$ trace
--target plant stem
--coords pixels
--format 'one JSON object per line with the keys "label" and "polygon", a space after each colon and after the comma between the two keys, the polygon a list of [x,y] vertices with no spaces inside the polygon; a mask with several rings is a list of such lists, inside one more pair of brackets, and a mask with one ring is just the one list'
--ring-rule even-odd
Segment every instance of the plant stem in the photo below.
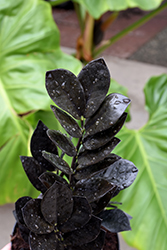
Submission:
{"label": "plant stem", "polygon": [[76,14],[77,14],[77,17],[78,19],[81,32],[81,35],[83,35],[84,31],[85,23],[84,19],[85,21],[85,11],[82,6],[75,2],[73,2]]}
{"label": "plant stem", "polygon": [[141,26],[147,22],[162,11],[166,8],[167,8],[167,2],[160,6],[160,7],[143,17],[139,20],[134,23],[126,28],[122,31],[117,34],[108,40],[100,47],[93,52],[93,56],[94,58],[96,57],[106,49],[117,41],[119,40],[130,32],[136,29]]}

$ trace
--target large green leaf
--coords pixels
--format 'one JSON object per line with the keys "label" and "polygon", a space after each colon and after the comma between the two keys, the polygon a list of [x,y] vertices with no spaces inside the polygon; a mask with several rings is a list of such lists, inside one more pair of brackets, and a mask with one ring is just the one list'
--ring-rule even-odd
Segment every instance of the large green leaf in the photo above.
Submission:
{"label": "large green leaf", "polygon": [[144,88],[146,103],[146,108],[149,113],[149,119],[146,125],[142,128],[138,130],[130,130],[126,128],[121,131],[118,136],[122,141],[114,151],[119,155],[133,162],[139,170],[137,178],[132,186],[126,190],[120,192],[119,196],[115,200],[123,202],[122,209],[134,217],[131,223],[132,228],[132,232],[128,233],[124,233],[124,237],[129,244],[140,250],[149,250],[147,249],[155,250],[159,249],[163,250],[167,250],[167,240],[166,236],[167,228],[167,197],[166,199],[167,191],[167,75],[163,75],[151,78]]}
{"label": "large green leaf", "polygon": [[[82,5],[95,19],[97,19],[103,14],[107,11],[111,10],[112,11],[119,11],[124,10],[128,8],[131,8],[138,7],[144,10],[150,10],[154,9],[158,7],[162,1],[163,0],[154,0],[150,1],[142,0],[121,0],[117,1],[113,0],[91,0],[72,0]],[[52,1],[55,2],[56,4],[56,1]]]}
{"label": "large green leaf", "polygon": [[[51,9],[49,4],[40,0],[30,0],[26,1],[18,0],[0,0],[0,183],[1,189],[0,204],[14,201],[22,195],[31,195],[35,194],[28,181],[20,162],[19,155],[29,155],[28,149],[30,136],[32,132],[32,126],[36,125],[37,121],[35,112],[39,110],[49,110],[50,99],[46,92],[44,83],[45,79],[45,71],[57,68],[66,68],[77,74],[81,68],[80,62],[70,56],[66,55],[60,50],[59,41],[59,32],[52,18]],[[30,119],[25,119],[25,113],[33,112]],[[47,118],[49,114],[52,112],[47,113]]]}

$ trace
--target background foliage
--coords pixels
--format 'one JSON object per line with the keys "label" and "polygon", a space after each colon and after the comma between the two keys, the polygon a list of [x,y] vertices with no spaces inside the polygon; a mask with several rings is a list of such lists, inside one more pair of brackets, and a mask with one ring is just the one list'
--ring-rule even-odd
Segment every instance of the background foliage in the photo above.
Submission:
{"label": "background foliage", "polygon": [[165,236],[167,229],[167,202],[166,198],[167,186],[167,163],[166,159],[167,145],[167,129],[166,131],[167,123],[167,75],[163,75],[158,77],[153,77],[149,80],[144,89],[145,96],[146,108],[149,113],[149,119],[146,125],[142,128],[138,130],[130,130],[124,127],[124,130],[120,131],[118,136],[122,141],[116,148],[115,152],[123,157],[133,162],[139,170],[137,177],[133,185],[127,190],[120,193],[119,199],[123,204],[123,209],[135,218],[131,222],[132,228],[132,232],[123,234],[129,244],[138,249],[146,250],[150,249],[155,250],[160,248],[165,250],[167,247],[167,240]]}
{"label": "background foliage", "polygon": [[[46,93],[44,85],[45,79],[45,71],[62,67],[67,68],[76,73],[81,69],[81,63],[72,57],[65,54],[60,50],[59,32],[52,18],[50,5],[43,1],[32,0],[26,1],[19,0],[1,1],[0,8],[0,99],[0,183],[1,189],[0,204],[15,201],[21,195],[33,193],[20,163],[19,155],[29,155],[29,139],[35,126],[39,118],[38,113],[48,112],[45,115],[49,121],[51,113],[49,105],[50,100]],[[31,118],[27,119],[27,114],[31,114]]]}

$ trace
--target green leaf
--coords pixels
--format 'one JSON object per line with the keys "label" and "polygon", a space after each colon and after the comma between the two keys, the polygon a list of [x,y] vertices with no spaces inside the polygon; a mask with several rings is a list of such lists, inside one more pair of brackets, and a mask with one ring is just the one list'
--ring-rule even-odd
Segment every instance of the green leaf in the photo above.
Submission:
{"label": "green leaf", "polygon": [[3,0],[0,5],[0,93],[0,154],[0,183],[1,189],[0,204],[14,201],[24,195],[37,195],[28,182],[28,180],[22,168],[19,155],[30,155],[28,147],[29,143],[29,139],[32,133],[32,125],[37,124],[38,120],[34,117],[30,122],[24,118],[25,115],[39,110],[49,110],[50,100],[46,93],[44,85],[45,76],[45,72],[59,67],[67,68],[73,72],[78,73],[81,68],[81,64],[75,59],[70,56],[66,55],[60,50],[59,39],[59,32],[52,17],[50,5],[44,1],[34,0],[25,1],[19,0],[14,1],[10,0],[7,1]]}
{"label": "green leaf", "polygon": [[149,80],[144,89],[146,102],[146,108],[149,112],[149,119],[146,125],[142,128],[138,130],[131,130],[124,128],[118,135],[122,141],[115,150],[117,154],[133,162],[139,170],[136,180],[132,186],[126,190],[121,192],[116,198],[117,201],[121,201],[123,204],[121,208],[134,217],[131,223],[132,231],[131,233],[124,233],[124,237],[128,243],[138,249],[147,250],[147,249],[158,250],[160,245],[162,250],[167,249],[167,240],[165,236],[167,229],[167,201],[166,197],[167,189],[167,115],[167,75],[164,74],[158,77],[154,77]]}
{"label": "green leaf", "polygon": [[162,0],[147,1],[139,0],[121,0],[117,1],[113,0],[102,0],[104,1],[97,0],[99,1],[95,0],[90,1],[88,0],[74,0],[74,2],[76,2],[80,4],[96,19],[97,19],[103,14],[107,11],[119,11],[124,10],[128,8],[131,8],[138,7],[144,10],[150,10],[154,9],[158,7],[162,1]]}

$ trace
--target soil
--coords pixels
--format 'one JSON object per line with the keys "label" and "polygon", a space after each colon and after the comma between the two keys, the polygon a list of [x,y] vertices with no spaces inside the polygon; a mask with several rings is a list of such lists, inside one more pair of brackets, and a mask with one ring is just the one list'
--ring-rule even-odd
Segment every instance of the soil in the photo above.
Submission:
{"label": "soil", "polygon": [[[13,235],[11,237],[12,246],[12,250],[30,250],[29,245],[27,242],[27,234],[25,231],[23,236],[23,229],[20,230],[18,226],[18,224],[17,223],[14,229]],[[112,233],[108,231],[106,232],[105,243],[103,249],[104,250],[119,250],[119,244],[118,237],[117,233]],[[22,234],[21,236],[21,232],[22,230]],[[24,236],[24,240],[23,238]]]}
{"label": "soil", "polygon": [[104,248],[103,246],[103,250],[119,250],[119,244],[118,237],[117,233],[112,233],[108,231],[106,234]]}

